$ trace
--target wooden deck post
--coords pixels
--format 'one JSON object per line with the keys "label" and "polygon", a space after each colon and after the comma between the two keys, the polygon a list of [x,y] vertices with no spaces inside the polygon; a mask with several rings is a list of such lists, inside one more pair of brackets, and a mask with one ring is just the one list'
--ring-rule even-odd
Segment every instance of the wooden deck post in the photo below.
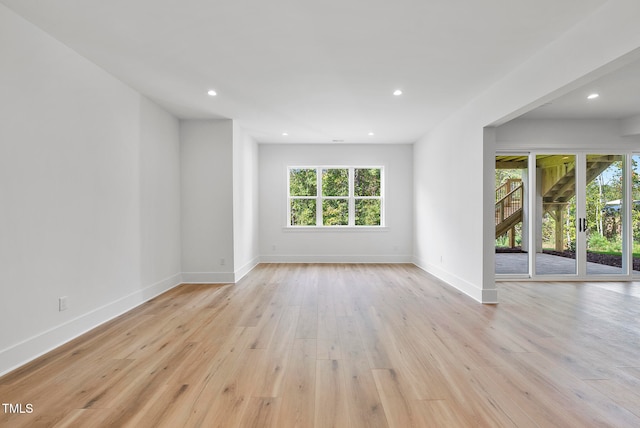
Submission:
{"label": "wooden deck post", "polygon": [[555,251],[563,251],[564,249],[563,243],[564,215],[564,211],[562,205],[555,205],[554,209],[555,213],[554,212],[555,222]]}

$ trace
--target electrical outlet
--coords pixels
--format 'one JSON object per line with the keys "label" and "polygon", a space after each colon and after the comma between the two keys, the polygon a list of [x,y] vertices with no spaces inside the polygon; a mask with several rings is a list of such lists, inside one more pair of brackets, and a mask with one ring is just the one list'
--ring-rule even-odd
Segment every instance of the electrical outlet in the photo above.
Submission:
{"label": "electrical outlet", "polygon": [[68,306],[68,300],[67,296],[61,296],[63,297],[59,297],[59,311],[61,312],[67,310]]}
{"label": "electrical outlet", "polygon": [[221,258],[220,261],[220,265],[223,266],[225,265],[226,261],[224,258]]}

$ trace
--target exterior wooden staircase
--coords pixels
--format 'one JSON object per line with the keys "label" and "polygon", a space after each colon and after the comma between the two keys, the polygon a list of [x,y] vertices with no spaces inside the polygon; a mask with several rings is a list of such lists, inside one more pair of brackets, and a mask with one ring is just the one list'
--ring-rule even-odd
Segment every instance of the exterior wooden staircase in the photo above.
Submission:
{"label": "exterior wooden staircase", "polygon": [[[572,165],[552,184],[550,184],[543,194],[543,204],[558,204],[566,203],[574,197],[576,193],[576,187],[575,166]],[[586,174],[586,184],[592,181],[612,164],[616,160],[614,156],[602,155],[604,156],[591,156],[587,159]],[[552,177],[552,174],[547,175]]]}
{"label": "exterior wooden staircase", "polygon": [[522,181],[518,179],[509,179],[496,189],[495,219],[496,227],[496,238],[505,234],[519,223],[522,222],[523,214],[523,190]]}

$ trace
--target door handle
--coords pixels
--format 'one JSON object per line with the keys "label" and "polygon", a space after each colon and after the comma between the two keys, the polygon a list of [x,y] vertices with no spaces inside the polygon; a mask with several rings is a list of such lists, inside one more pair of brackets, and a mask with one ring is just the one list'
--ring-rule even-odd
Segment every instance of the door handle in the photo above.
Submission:
{"label": "door handle", "polygon": [[587,230],[587,219],[585,218],[579,218],[578,221],[578,231],[581,232],[586,232]]}
{"label": "door handle", "polygon": [[587,230],[587,222],[586,218],[579,218],[578,221],[578,231],[581,232],[586,232]]}

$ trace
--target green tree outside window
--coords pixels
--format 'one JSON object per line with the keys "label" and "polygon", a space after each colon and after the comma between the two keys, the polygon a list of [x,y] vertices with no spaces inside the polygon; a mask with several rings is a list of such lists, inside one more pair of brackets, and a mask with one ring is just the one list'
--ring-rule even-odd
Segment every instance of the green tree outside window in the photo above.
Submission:
{"label": "green tree outside window", "polygon": [[289,187],[288,191],[289,209],[289,226],[382,226],[383,221],[382,216],[383,207],[382,198],[382,168],[328,167],[324,168],[292,167],[289,170]]}

